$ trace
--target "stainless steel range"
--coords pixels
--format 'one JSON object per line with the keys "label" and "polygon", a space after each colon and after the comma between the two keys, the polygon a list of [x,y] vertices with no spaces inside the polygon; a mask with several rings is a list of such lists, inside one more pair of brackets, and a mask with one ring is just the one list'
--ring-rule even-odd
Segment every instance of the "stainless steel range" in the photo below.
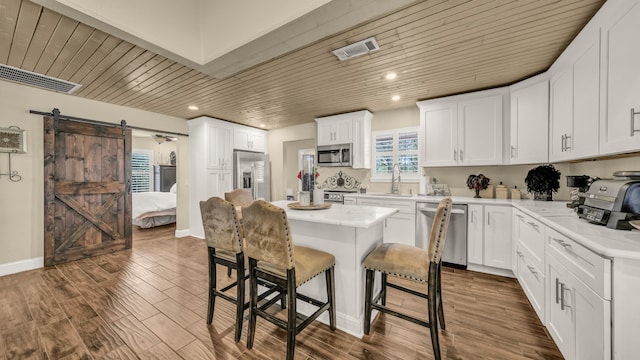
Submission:
{"label": "stainless steel range", "polygon": [[353,193],[357,192],[360,184],[356,179],[339,171],[338,173],[328,178],[322,183],[322,187],[324,190],[324,195],[325,201],[336,203],[344,203],[344,194]]}
{"label": "stainless steel range", "polygon": [[344,195],[346,194],[358,192],[355,190],[325,190],[324,193],[324,197],[325,201],[335,203],[344,203]]}

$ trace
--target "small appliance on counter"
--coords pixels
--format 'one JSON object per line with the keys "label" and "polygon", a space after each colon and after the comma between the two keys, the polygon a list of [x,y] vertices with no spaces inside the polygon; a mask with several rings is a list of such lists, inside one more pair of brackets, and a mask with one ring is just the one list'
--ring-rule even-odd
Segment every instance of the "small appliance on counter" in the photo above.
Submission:
{"label": "small appliance on counter", "polygon": [[581,218],[593,223],[603,225],[614,229],[631,230],[632,228],[628,221],[640,219],[640,171],[619,171],[613,173],[614,179],[598,179],[594,181],[584,195],[584,205],[579,205],[578,216]]}
{"label": "small appliance on counter", "polygon": [[585,193],[588,189],[591,183],[598,179],[593,179],[587,175],[568,175],[566,177],[567,185],[570,189],[570,196],[571,202],[567,203],[566,206],[573,209],[577,210],[580,205],[584,204],[585,197]]}

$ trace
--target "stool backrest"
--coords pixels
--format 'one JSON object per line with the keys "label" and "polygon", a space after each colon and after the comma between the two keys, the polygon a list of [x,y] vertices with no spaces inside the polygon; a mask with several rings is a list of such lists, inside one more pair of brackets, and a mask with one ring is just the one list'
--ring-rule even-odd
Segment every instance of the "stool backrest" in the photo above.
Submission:
{"label": "stool backrest", "polygon": [[233,190],[230,192],[225,192],[225,200],[232,203],[236,206],[246,206],[250,204],[253,200],[251,192],[249,190],[243,189],[238,188]]}
{"label": "stool backrest", "polygon": [[284,209],[273,205],[263,200],[255,200],[248,206],[242,208],[245,237],[246,244],[245,251],[246,255],[259,261],[263,261],[286,269],[290,269],[294,267],[294,246],[286,213]]}
{"label": "stool backrest", "polygon": [[240,234],[240,225],[237,216],[234,204],[217,197],[212,197],[205,201],[200,201],[200,207],[205,236],[208,246],[236,253],[242,252],[242,238]]}
{"label": "stool backrest", "polygon": [[444,248],[446,236],[448,228],[452,207],[452,201],[450,197],[448,197],[441,200],[436,210],[433,223],[429,237],[428,252],[429,261],[432,262],[439,263],[441,259]]}

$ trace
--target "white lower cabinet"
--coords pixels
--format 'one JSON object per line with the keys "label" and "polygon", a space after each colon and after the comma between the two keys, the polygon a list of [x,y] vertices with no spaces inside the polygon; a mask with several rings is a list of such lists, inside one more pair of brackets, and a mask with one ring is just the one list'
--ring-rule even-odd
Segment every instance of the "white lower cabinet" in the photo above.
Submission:
{"label": "white lower cabinet", "polygon": [[483,205],[469,204],[468,209],[468,266],[473,270],[481,270],[472,265],[477,265],[510,271],[512,262],[511,206]]}
{"label": "white lower cabinet", "polygon": [[230,170],[209,170],[207,176],[207,198],[215,196],[219,197],[224,198],[224,193],[229,192],[233,190],[233,172]]}
{"label": "white lower cabinet", "polygon": [[513,261],[514,272],[528,299],[542,323],[545,321],[545,267],[544,263],[545,247],[545,233],[546,227],[535,219],[517,210],[514,210],[513,237],[514,254]]}
{"label": "white lower cabinet", "polygon": [[416,220],[415,207],[415,201],[405,201],[392,199],[388,199],[357,198],[357,205],[374,206],[392,208],[396,208],[400,211],[385,220],[383,241],[386,243],[399,243],[415,246],[415,224]]}
{"label": "white lower cabinet", "polygon": [[577,359],[611,359],[611,261],[596,254],[551,229],[547,229],[546,254],[546,326],[549,333],[566,359],[570,360]]}

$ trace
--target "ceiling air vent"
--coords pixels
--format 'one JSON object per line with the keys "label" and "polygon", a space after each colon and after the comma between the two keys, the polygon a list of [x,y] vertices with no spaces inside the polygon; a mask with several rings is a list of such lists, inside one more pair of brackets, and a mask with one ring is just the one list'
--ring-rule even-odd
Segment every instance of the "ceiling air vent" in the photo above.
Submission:
{"label": "ceiling air vent", "polygon": [[355,57],[379,50],[379,47],[374,37],[372,37],[367,39],[351,44],[333,51],[334,55],[336,55],[340,61],[346,60]]}
{"label": "ceiling air vent", "polygon": [[81,85],[67,81],[44,75],[2,64],[0,64],[0,79],[8,80],[22,84],[33,86],[48,90],[70,94],[74,91],[81,87]]}

